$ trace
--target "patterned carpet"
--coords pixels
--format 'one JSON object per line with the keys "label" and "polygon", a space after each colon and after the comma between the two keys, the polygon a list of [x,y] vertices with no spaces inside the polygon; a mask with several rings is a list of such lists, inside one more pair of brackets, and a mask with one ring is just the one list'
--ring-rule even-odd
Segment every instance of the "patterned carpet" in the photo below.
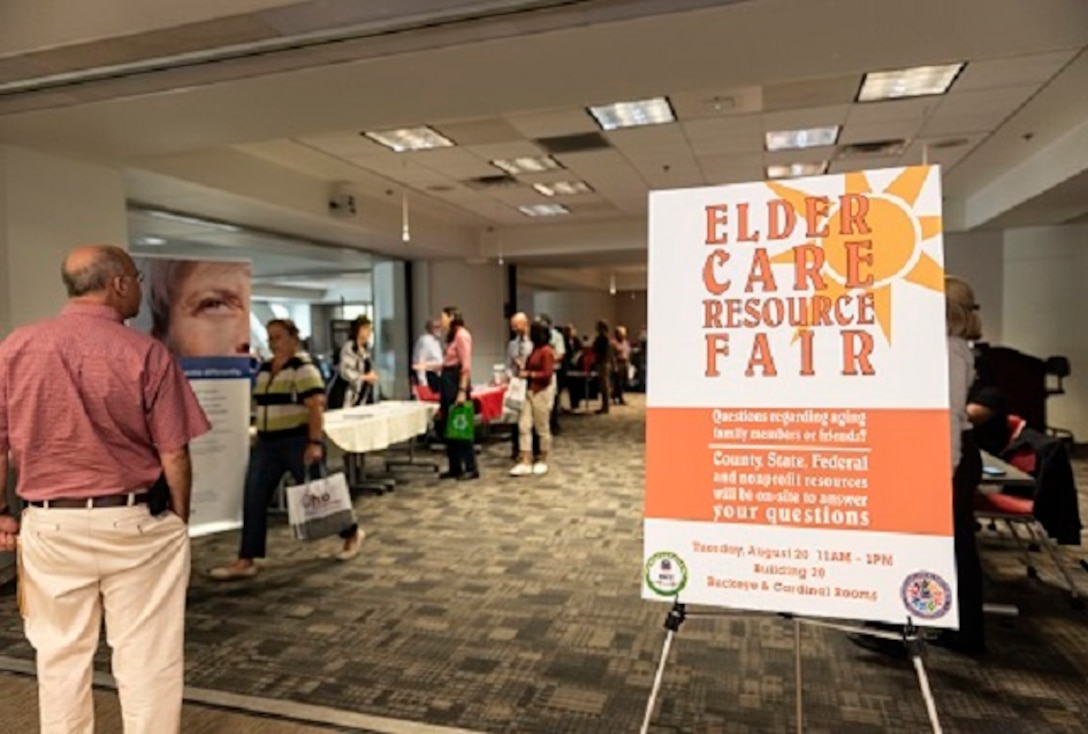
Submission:
{"label": "patterned carpet", "polygon": [[[542,478],[508,479],[508,444],[490,444],[482,452],[483,480],[467,483],[415,480],[382,497],[364,496],[357,502],[369,535],[364,556],[346,565],[320,556],[333,546],[305,546],[292,541],[281,518],[274,522],[270,545],[274,554],[256,580],[223,585],[208,581],[202,570],[234,556],[236,533],[195,541],[197,570],[190,596],[187,681],[191,686],[490,732],[594,734],[637,731],[660,650],[665,606],[640,601],[643,411],[636,402],[607,416],[567,417],[555,450],[552,473]],[[1088,635],[1084,613],[1072,611],[1047,560],[1039,558],[1041,581],[1029,581],[1015,555],[989,537],[984,555],[992,581],[988,597],[1020,605],[1019,619],[990,619],[991,655],[981,663],[935,649],[928,651],[929,671],[946,732],[1081,733],[1088,716]],[[686,623],[677,640],[653,730],[656,734],[793,732],[793,627],[771,616],[740,615]],[[926,713],[910,667],[858,650],[839,633],[806,627],[803,642],[806,732],[926,732]],[[0,598],[0,655],[29,659],[12,598]],[[1075,578],[1088,590],[1088,575],[1077,569]],[[1080,467],[1081,487],[1088,487],[1088,474]]]}

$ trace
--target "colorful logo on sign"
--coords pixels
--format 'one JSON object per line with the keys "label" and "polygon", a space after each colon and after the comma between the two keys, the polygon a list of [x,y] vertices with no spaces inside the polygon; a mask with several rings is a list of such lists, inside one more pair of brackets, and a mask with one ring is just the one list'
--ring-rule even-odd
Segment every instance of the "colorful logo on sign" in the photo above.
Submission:
{"label": "colorful logo on sign", "polygon": [[673,597],[679,594],[687,584],[688,574],[686,564],[679,556],[671,552],[659,552],[650,557],[645,566],[645,580],[648,587],[658,596]]}
{"label": "colorful logo on sign", "polygon": [[952,600],[952,591],[950,585],[942,578],[936,574],[929,572],[916,572],[906,578],[901,588],[901,597],[908,611],[923,619],[937,619],[946,615],[951,608]]}

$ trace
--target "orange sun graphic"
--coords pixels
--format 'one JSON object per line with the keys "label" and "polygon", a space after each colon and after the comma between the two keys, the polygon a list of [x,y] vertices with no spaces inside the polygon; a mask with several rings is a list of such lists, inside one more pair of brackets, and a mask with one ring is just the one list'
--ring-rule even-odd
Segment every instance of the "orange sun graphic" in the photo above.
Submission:
{"label": "orange sun graphic", "polygon": [[[868,178],[861,171],[845,175],[845,193],[866,196],[870,202],[866,220],[871,230],[864,238],[872,240],[872,262],[866,273],[872,276],[872,283],[861,291],[872,294],[875,315],[887,341],[891,343],[892,297],[892,282],[905,281],[938,292],[943,292],[943,267],[921,249],[922,243],[940,234],[943,228],[940,215],[919,215],[913,209],[930,173],[938,169],[921,166],[905,169],[883,192],[872,192]],[[825,252],[824,272],[827,289],[822,293],[833,300],[847,294],[847,253],[846,242],[861,239],[859,235],[844,236],[831,227],[830,235],[814,242]],[[774,182],[767,183],[776,195],[792,204],[798,213],[805,216],[805,192]],[[795,262],[792,248],[772,258],[772,264],[787,264]],[[828,211],[827,222],[834,222],[840,214],[837,206]]]}

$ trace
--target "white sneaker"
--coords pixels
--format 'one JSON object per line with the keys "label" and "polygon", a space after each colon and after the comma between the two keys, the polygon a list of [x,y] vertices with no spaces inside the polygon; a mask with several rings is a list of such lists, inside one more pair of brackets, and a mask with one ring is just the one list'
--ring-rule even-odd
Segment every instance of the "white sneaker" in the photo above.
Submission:
{"label": "white sneaker", "polygon": [[509,472],[510,476],[517,477],[529,476],[533,474],[534,469],[533,465],[524,463],[518,463]]}
{"label": "white sneaker", "polygon": [[538,462],[532,466],[532,470],[534,475],[545,475],[548,471],[548,465],[543,462]]}
{"label": "white sneaker", "polygon": [[355,542],[350,549],[343,549],[336,553],[334,557],[340,561],[348,561],[353,559],[359,555],[362,543],[366,537],[366,533],[362,528],[358,528],[357,534]]}

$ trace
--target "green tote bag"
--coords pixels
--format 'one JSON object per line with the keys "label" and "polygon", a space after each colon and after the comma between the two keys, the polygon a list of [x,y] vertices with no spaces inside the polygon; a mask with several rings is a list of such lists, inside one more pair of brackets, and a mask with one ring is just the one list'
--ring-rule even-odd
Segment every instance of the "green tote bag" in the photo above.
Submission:
{"label": "green tote bag", "polygon": [[448,410],[445,433],[445,438],[455,440],[473,441],[474,437],[475,421],[474,406],[470,401],[459,405],[454,403]]}

